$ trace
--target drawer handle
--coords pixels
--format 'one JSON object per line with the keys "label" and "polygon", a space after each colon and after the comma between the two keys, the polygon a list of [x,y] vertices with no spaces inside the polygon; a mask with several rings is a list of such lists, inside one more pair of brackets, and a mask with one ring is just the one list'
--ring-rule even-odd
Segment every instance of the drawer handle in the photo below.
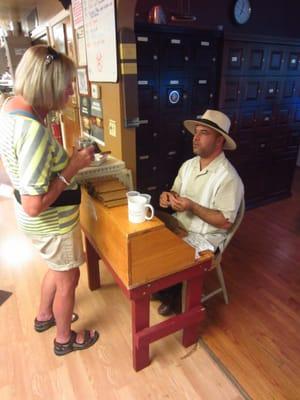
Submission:
{"label": "drawer handle", "polygon": [[138,125],[147,125],[149,122],[149,120],[139,120],[138,123]]}
{"label": "drawer handle", "polygon": [[150,158],[149,155],[143,155],[145,156],[141,156],[140,155],[139,160],[146,160]]}
{"label": "drawer handle", "polygon": [[260,146],[260,148],[265,148],[266,146],[266,144],[265,143],[261,143]]}
{"label": "drawer handle", "polygon": [[171,151],[167,153],[169,154],[167,155],[172,156],[176,154],[176,151]]}
{"label": "drawer handle", "polygon": [[157,187],[155,186],[149,186],[151,187],[147,187],[147,191],[153,191],[157,190]]}

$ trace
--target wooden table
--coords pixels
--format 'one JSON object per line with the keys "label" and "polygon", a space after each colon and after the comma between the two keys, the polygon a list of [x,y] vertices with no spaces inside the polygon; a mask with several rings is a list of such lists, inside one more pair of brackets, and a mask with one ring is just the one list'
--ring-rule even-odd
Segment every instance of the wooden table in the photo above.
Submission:
{"label": "wooden table", "polygon": [[[187,347],[197,342],[199,335],[199,326],[204,317],[204,308],[200,303],[204,274],[211,264],[211,256],[207,255],[195,261],[194,256],[194,250],[167,228],[158,218],[139,224],[129,224],[127,206],[122,206],[109,209],[83,191],[81,210],[81,223],[85,236],[86,242],[87,264],[89,288],[93,290],[100,288],[99,259],[102,259],[111,272],[122,291],[131,302],[132,308],[132,336],[133,366],[136,371],[143,369],[150,363],[149,354],[149,344],[170,334],[182,329],[183,333],[182,344]],[[149,326],[149,304],[151,294],[177,283],[186,281],[185,308],[183,312],[153,326]]]}

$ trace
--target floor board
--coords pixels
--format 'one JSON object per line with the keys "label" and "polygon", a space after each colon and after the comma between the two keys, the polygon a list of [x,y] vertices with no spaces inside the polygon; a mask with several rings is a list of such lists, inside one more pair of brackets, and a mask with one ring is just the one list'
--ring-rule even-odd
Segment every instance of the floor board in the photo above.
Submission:
{"label": "floor board", "polygon": [[[202,329],[204,341],[220,360],[235,377],[253,399],[260,400],[264,399],[289,400],[300,399],[300,344],[298,336],[300,328],[300,170],[298,167],[294,180],[293,197],[247,211],[242,225],[230,244],[224,256],[222,265],[230,299],[229,305],[225,306],[220,296],[207,303],[208,318]],[[208,286],[212,287],[216,280],[209,278]]]}
{"label": "floor board", "polygon": [[[75,310],[81,318],[72,326],[76,331],[88,327],[98,329],[101,335],[97,344],[88,350],[72,353],[64,357],[56,357],[53,353],[54,328],[40,334],[33,330],[33,321],[38,304],[40,283],[46,268],[39,256],[33,249],[29,241],[17,230],[13,212],[12,200],[5,196],[0,196],[0,279],[1,289],[14,292],[0,308],[0,400],[35,400],[39,399],[62,400],[136,400],[154,400],[163,399],[186,400],[196,399],[203,400],[243,400],[241,394],[201,345],[187,349],[181,346],[179,333],[163,339],[151,345],[151,365],[137,374],[132,367],[131,348],[130,305],[112,279],[109,273],[103,268],[103,287],[99,290],[92,292],[87,288],[86,269],[84,265],[81,270],[81,278],[77,293]],[[151,321],[161,320],[155,311],[159,303],[151,303]]]}

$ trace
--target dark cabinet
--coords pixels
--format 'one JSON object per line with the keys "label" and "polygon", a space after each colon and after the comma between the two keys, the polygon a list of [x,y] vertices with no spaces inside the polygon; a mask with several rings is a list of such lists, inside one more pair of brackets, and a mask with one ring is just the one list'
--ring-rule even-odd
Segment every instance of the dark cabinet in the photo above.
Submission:
{"label": "dark cabinet", "polygon": [[255,206],[279,198],[290,195],[292,179],[295,167],[300,135],[300,43],[295,42],[277,41],[264,38],[252,37],[235,37],[225,38],[224,45],[219,102],[219,108],[225,112],[231,118],[232,124],[231,133],[237,144],[238,148],[234,153],[226,152],[229,158],[235,166],[243,179],[245,186],[246,201],[248,206]]}
{"label": "dark cabinet", "polygon": [[215,32],[146,25],[136,27],[136,39],[137,49],[139,117],[140,125],[136,130],[137,190],[152,194],[152,202],[154,206],[158,205],[159,194],[163,191],[170,189],[183,161],[192,157],[192,135],[184,129],[183,123],[184,119],[198,119],[207,108],[217,108],[218,94],[217,76],[220,72],[221,49],[220,34]]}

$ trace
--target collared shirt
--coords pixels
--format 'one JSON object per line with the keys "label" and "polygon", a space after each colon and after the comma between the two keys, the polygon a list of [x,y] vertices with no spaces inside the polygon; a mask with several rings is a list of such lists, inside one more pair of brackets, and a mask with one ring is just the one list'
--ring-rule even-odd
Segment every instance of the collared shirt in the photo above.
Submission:
{"label": "collared shirt", "polygon": [[[197,156],[185,162],[181,167],[171,190],[177,192],[180,196],[188,198],[205,207],[220,211],[229,222],[234,223],[242,199],[244,195],[244,186],[238,174],[235,169],[222,152],[221,154],[202,170],[200,168],[200,157]],[[200,234],[213,245],[215,249],[218,247],[222,250],[222,246],[227,235],[227,231],[208,224],[189,211],[177,212],[175,216],[188,232],[192,232]]]}

